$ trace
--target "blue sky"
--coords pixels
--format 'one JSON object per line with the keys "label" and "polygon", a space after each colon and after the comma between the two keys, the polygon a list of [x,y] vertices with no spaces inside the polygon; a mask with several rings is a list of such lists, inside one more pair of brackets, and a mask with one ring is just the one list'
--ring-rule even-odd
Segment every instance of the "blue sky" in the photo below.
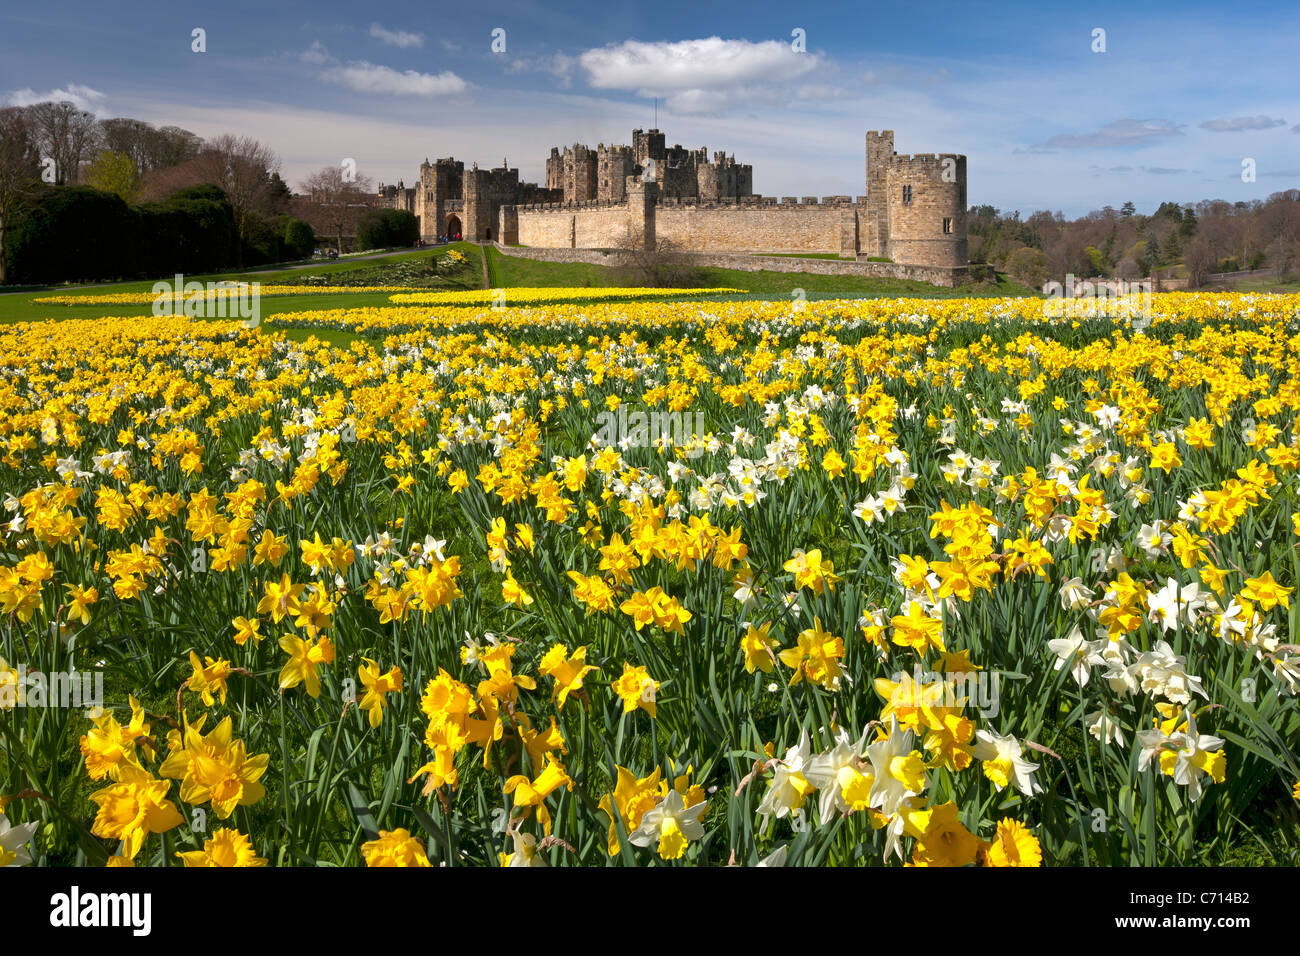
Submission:
{"label": "blue sky", "polygon": [[[1024,212],[1045,208],[1072,216],[1130,200],[1147,212],[1162,200],[1251,199],[1300,185],[1300,6],[1292,2],[1138,4],[924,3],[919,4],[651,3],[617,5],[538,3],[154,3],[8,4],[0,14],[0,103],[71,97],[103,117],[126,115],[211,136],[226,132],[254,135],[276,150],[291,185],[321,166],[353,158],[363,173],[378,181],[415,180],[421,159],[448,156],[494,166],[504,157],[529,180],[540,180],[551,145],[630,142],[631,129],[659,124],[670,143],[725,151],[754,166],[756,190],[767,195],[862,194],[864,131],[892,127],[898,152],[961,152],[969,157],[969,200]],[[192,52],[193,29],[206,32],[206,53]],[[1257,181],[1242,182],[1242,161],[1254,159]],[[504,52],[492,51],[494,30],[504,30]],[[1104,30],[1105,52],[1093,52],[1095,29]],[[803,30],[804,52],[793,50],[797,30]]]}

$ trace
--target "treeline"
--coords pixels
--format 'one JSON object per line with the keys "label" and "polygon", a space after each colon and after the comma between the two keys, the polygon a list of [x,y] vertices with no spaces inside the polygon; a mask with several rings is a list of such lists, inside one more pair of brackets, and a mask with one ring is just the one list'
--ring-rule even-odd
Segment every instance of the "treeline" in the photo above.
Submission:
{"label": "treeline", "polygon": [[316,242],[313,228],[293,211],[293,194],[279,175],[279,160],[270,149],[249,138],[228,135],[206,140],[178,127],[158,127],[130,118],[100,120],[70,103],[44,103],[33,106],[0,108],[0,282],[33,284],[152,277],[180,272],[196,273],[311,256]]}
{"label": "treeline", "polygon": [[1157,275],[1186,277],[1190,288],[1203,285],[1212,273],[1269,268],[1286,277],[1300,271],[1300,190],[1292,189],[1272,194],[1265,200],[1232,203],[1222,200],[1205,200],[1191,205],[1164,201],[1152,215],[1140,215],[1129,201],[1117,210],[1110,205],[1074,220],[1041,210],[1022,220],[1019,212],[1004,213],[987,204],[970,208],[967,223],[971,263],[989,263],[1028,285],[1037,286],[1050,279],[1063,280],[1065,275],[1133,279]]}

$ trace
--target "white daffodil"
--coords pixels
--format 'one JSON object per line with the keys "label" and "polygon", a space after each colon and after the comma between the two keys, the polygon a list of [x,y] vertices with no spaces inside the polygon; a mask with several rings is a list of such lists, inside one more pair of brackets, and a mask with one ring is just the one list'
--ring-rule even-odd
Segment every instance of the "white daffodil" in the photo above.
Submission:
{"label": "white daffodil", "polygon": [[703,800],[689,808],[685,808],[682,796],[675,788],[654,807],[646,811],[639,826],[629,837],[630,843],[643,847],[658,843],[662,855],[667,854],[671,859],[681,854],[681,840],[696,841],[703,837],[704,829],[699,818],[708,805]]}
{"label": "white daffodil", "polygon": [[1174,654],[1168,642],[1159,641],[1153,650],[1143,653],[1134,664],[1142,691],[1152,698],[1161,697],[1173,703],[1183,705],[1190,703],[1192,694],[1196,693],[1208,699],[1208,695],[1201,685],[1201,678],[1189,675],[1184,670],[1185,659]]}
{"label": "white daffodil", "polygon": [[895,815],[907,797],[919,796],[926,788],[924,762],[913,748],[913,732],[899,730],[897,715],[892,715],[890,734],[885,738],[874,742],[867,747],[867,757],[871,764],[873,780],[869,804],[887,817]]}
{"label": "white daffodil", "polygon": [[1289,655],[1276,657],[1273,662],[1275,673],[1279,680],[1285,687],[1288,693],[1294,696],[1300,693],[1300,656]]}
{"label": "white daffodil", "polygon": [[788,853],[788,843],[778,848],[766,857],[759,861],[756,866],[760,868],[764,868],[785,867]]}
{"label": "white daffodil", "polygon": [[1033,775],[1039,766],[1024,759],[1022,745],[1014,735],[1002,736],[979,730],[972,756],[983,762],[985,776],[992,781],[999,791],[1012,784],[1021,792],[1030,796],[1043,789]]}
{"label": "white daffodil", "polygon": [[1094,592],[1083,583],[1081,578],[1075,577],[1066,581],[1061,587],[1059,593],[1062,608],[1067,611],[1076,611],[1086,609],[1095,596]]}
{"label": "white daffodil", "polygon": [[1168,578],[1164,586],[1148,596],[1148,618],[1154,623],[1159,623],[1165,632],[1176,629],[1180,621],[1187,627],[1195,624],[1198,612],[1206,606],[1206,600],[1199,590],[1199,584],[1180,585],[1174,578]]}
{"label": "white daffodil", "polygon": [[1123,746],[1124,738],[1118,723],[1103,710],[1099,710],[1085,717],[1088,727],[1088,731],[1093,737],[1103,744],[1112,742],[1119,746]]}
{"label": "white daffodil", "polygon": [[1164,531],[1165,522],[1158,520],[1152,525],[1143,524],[1137,533],[1137,543],[1143,550],[1148,557],[1156,558],[1167,549],[1172,540],[1172,535]]}
{"label": "white daffodil", "polygon": [[1101,649],[1095,643],[1087,641],[1076,625],[1066,637],[1050,640],[1047,645],[1057,658],[1054,669],[1058,671],[1068,666],[1070,674],[1081,688],[1087,685],[1091,672],[1090,662],[1094,652]]}
{"label": "white daffodil", "polygon": [[811,746],[806,728],[802,732],[798,745],[788,748],[784,758],[776,763],[774,777],[768,790],[757,811],[761,815],[775,815],[779,820],[788,814],[800,812],[806,797],[817,788],[804,775],[811,756]]}
{"label": "white daffodil", "polygon": [[1202,777],[1208,775],[1216,782],[1224,780],[1225,766],[1225,757],[1221,750],[1225,740],[1214,736],[1198,734],[1194,716],[1188,711],[1186,731],[1172,735],[1171,740],[1177,747],[1177,757],[1173,774],[1175,783],[1186,786],[1188,799],[1193,802],[1199,799],[1202,791]]}
{"label": "white daffodil", "polygon": [[539,851],[537,838],[532,834],[512,831],[511,835],[514,846],[514,852],[508,857],[507,867],[548,867],[549,865]]}
{"label": "white daffodil", "polygon": [[865,729],[856,743],[851,741],[846,730],[841,729],[836,738],[836,744],[830,751],[812,757],[803,774],[807,782],[820,791],[819,813],[822,824],[827,824],[836,812],[847,813],[864,807],[871,790],[871,776],[861,772],[861,755],[866,736]]}
{"label": "white daffodil", "polygon": [[32,861],[27,846],[39,825],[33,822],[13,826],[2,811],[0,813],[0,867],[15,867],[29,865]]}

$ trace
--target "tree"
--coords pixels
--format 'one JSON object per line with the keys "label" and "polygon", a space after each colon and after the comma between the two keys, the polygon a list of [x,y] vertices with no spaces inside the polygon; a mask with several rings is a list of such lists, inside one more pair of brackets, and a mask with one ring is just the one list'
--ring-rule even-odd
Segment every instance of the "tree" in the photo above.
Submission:
{"label": "tree", "polygon": [[642,239],[629,230],[615,246],[623,263],[619,282],[628,287],[677,288],[699,287],[705,283],[704,274],[694,262],[690,254],[677,243],[669,239],[657,238],[653,249],[645,249]]}
{"label": "tree", "polygon": [[1169,233],[1163,251],[1164,260],[1169,263],[1175,263],[1179,261],[1183,251],[1180,236],[1180,230],[1176,229]]}
{"label": "tree", "polygon": [[1187,271],[1188,285],[1189,289],[1197,288],[1205,284],[1215,264],[1215,259],[1208,240],[1203,237],[1198,237],[1190,242],[1184,254],[1184,265]]}
{"label": "tree", "polygon": [[156,128],[148,123],[130,118],[114,118],[101,121],[99,125],[105,148],[131,157],[142,179],[153,171],[179,165],[193,159],[201,151],[202,141],[195,134],[175,126]]}
{"label": "tree", "polygon": [[1029,247],[1021,247],[1008,256],[1006,262],[1006,272],[1023,284],[1035,288],[1040,288],[1048,277],[1049,265],[1046,255],[1040,250]]}
{"label": "tree", "polygon": [[87,158],[98,144],[99,136],[97,122],[92,114],[79,108],[70,101],[38,103],[27,108],[35,129],[38,146],[43,156],[53,160],[55,185],[75,183],[79,178],[82,161]]}
{"label": "tree", "polygon": [[301,208],[303,216],[318,229],[322,226],[336,238],[338,251],[342,253],[344,230],[355,228],[356,222],[368,207],[372,185],[368,177],[358,174],[348,181],[341,166],[326,166],[304,180],[300,190],[304,195]]}
{"label": "tree", "polygon": [[140,273],[139,242],[141,231],[139,210],[129,206],[118,196],[86,186],[67,186],[43,190],[13,230],[9,258],[16,281],[43,283],[65,281],[133,278]]}
{"label": "tree", "polygon": [[356,235],[356,246],[357,250],[405,247],[413,245],[419,236],[419,222],[413,214],[405,210],[383,209],[373,209],[365,213],[359,218]]}
{"label": "tree", "polygon": [[1120,214],[1123,219],[1129,219],[1133,217],[1136,211],[1134,203],[1130,201],[1125,201],[1121,207]]}
{"label": "tree", "polygon": [[138,201],[141,191],[141,184],[138,169],[134,160],[128,154],[105,150],[96,157],[87,171],[87,183],[99,190],[116,194],[129,203]]}
{"label": "tree", "polygon": [[270,148],[251,138],[224,134],[206,142],[203,151],[194,161],[202,182],[212,183],[220,187],[228,200],[234,213],[236,228],[242,241],[248,241],[254,230],[253,221],[258,211],[268,202],[271,195],[271,176],[279,170],[279,160]]}
{"label": "tree", "polygon": [[1106,258],[1102,251],[1094,246],[1090,245],[1085,248],[1084,252],[1089,268],[1088,276],[1097,276],[1102,275],[1106,272],[1107,264]]}
{"label": "tree", "polygon": [[19,219],[39,190],[39,157],[36,142],[25,111],[15,107],[0,109],[0,283],[7,281],[6,261],[8,256],[6,241],[6,230]]}
{"label": "tree", "polygon": [[301,219],[290,217],[286,220],[284,235],[284,244],[287,252],[294,258],[309,258],[315,247],[315,234],[310,224]]}

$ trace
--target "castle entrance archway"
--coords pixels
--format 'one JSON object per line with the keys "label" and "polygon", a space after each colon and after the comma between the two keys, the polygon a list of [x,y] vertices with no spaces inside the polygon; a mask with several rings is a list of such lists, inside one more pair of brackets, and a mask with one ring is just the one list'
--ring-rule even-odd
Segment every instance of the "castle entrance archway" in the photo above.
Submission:
{"label": "castle entrance archway", "polygon": [[449,240],[456,239],[460,237],[462,233],[462,226],[460,218],[454,215],[448,217],[445,234]]}

